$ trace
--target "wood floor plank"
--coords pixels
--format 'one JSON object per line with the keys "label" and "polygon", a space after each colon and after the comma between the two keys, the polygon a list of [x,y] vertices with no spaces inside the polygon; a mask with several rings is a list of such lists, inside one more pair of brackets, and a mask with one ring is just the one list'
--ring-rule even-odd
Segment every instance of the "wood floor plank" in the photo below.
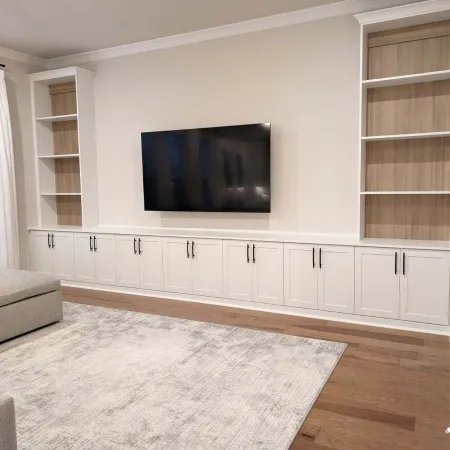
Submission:
{"label": "wood floor plank", "polygon": [[108,307],[268,331],[310,338],[344,342],[349,345],[332,375],[291,446],[291,450],[445,450],[450,447],[450,436],[444,434],[444,429],[450,425],[450,344],[447,337],[321,320],[204,304],[65,287],[63,291],[65,300],[90,305]]}
{"label": "wood floor plank", "polygon": [[410,415],[402,415],[384,412],[373,409],[360,408],[318,400],[315,405],[315,408],[321,410],[336,413],[342,415],[359,418],[359,419],[383,423],[383,424],[411,431],[414,431],[415,423],[415,417]]}

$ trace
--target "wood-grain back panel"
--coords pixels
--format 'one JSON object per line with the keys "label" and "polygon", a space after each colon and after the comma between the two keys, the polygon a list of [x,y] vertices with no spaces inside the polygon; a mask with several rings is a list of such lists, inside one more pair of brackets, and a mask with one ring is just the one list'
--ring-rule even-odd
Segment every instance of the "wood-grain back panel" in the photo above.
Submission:
{"label": "wood-grain back panel", "polygon": [[76,93],[76,89],[75,82],[70,82],[66,83],[62,83],[49,86],[49,90],[51,101],[51,105],[52,115],[56,116],[61,115],[73,114],[77,113]]}
{"label": "wood-grain back panel", "polygon": [[366,219],[365,230],[365,236],[369,238],[404,239],[431,240],[450,240],[450,195],[371,195],[366,197],[365,204],[365,215]]}
{"label": "wood-grain back panel", "polygon": [[55,173],[55,184],[57,193],[77,193],[81,192],[80,172],[79,159],[77,158],[69,158],[67,159],[57,159],[54,161]]}
{"label": "wood-grain back panel", "polygon": [[430,139],[402,140],[368,142],[366,149],[366,191],[372,191],[434,191],[443,190],[450,191],[450,138],[434,138]]}
{"label": "wood-grain back panel", "polygon": [[81,197],[77,196],[59,196],[56,198],[57,212],[57,221],[58,225],[63,225],[82,226],[82,216]]}
{"label": "wood-grain back panel", "polygon": [[446,131],[450,131],[450,80],[369,89],[367,95],[367,135],[386,135]]}

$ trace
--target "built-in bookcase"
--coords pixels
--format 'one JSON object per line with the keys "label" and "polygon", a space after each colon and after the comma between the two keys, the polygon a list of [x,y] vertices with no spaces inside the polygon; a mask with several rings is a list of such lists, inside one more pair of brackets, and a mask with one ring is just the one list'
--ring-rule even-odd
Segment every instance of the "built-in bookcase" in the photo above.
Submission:
{"label": "built-in bookcase", "polygon": [[47,72],[42,72],[30,75],[31,84],[35,151],[38,200],[38,210],[40,225],[68,225],[72,226],[97,225],[98,218],[97,168],[95,138],[95,118],[93,94],[93,72],[79,68],[69,68]]}
{"label": "built-in bookcase", "polygon": [[[409,4],[407,7],[393,8],[395,17],[403,8],[406,13],[405,17],[375,22],[369,20],[370,13],[357,16],[362,24],[361,116],[360,236],[368,238],[434,240],[449,240],[450,236],[450,27],[449,12],[416,14],[417,10]],[[436,2],[425,2],[430,6]]]}

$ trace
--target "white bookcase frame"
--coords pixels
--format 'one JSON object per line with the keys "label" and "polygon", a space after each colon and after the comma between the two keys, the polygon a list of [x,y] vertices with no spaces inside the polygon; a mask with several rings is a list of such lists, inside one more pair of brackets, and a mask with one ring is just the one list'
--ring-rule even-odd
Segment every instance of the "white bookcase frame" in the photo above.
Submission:
{"label": "white bookcase frame", "polygon": [[[57,198],[63,195],[70,197],[79,197],[81,204],[82,226],[98,226],[98,175],[97,168],[94,93],[93,87],[94,79],[94,72],[77,67],[70,67],[49,71],[30,74],[30,83],[32,103],[32,112],[34,155],[37,201],[38,222],[40,226],[49,226],[58,225]],[[78,153],[54,155],[52,123],[57,122],[73,121],[77,120]],[[52,116],[49,88],[50,85],[60,84],[74,81],[76,92],[76,113]],[[80,185],[80,192],[57,192],[55,185],[55,161],[66,161],[72,159],[79,159]]]}

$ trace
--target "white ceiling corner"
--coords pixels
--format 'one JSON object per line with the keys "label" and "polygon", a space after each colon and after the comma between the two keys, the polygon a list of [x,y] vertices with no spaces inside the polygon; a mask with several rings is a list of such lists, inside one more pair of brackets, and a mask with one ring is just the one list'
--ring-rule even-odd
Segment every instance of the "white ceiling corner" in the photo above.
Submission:
{"label": "white ceiling corner", "polygon": [[[146,52],[221,38],[245,34],[309,22],[317,20],[348,15],[353,15],[386,8],[413,3],[423,3],[419,0],[319,0],[320,5],[273,15],[207,28],[162,37],[79,53],[65,55],[60,57],[44,59],[6,48],[0,46],[0,56],[10,59],[50,69],[59,68],[91,61],[99,60]],[[434,2],[450,2],[450,0],[430,0]],[[303,0],[307,5],[316,3],[309,0]],[[79,27],[79,32],[83,34],[83,27]],[[41,1],[50,2],[54,0],[38,0]],[[179,0],[170,0],[174,3]],[[9,0],[15,2],[21,0]],[[165,0],[153,0],[157,2]]]}

